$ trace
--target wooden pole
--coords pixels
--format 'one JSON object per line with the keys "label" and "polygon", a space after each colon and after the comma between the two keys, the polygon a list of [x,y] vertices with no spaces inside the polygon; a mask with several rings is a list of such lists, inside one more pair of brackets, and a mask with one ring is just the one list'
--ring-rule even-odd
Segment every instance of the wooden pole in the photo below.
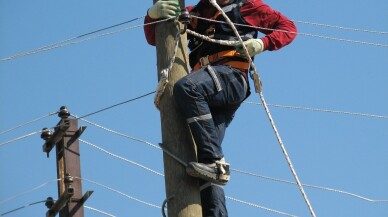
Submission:
{"label": "wooden pole", "polygon": [[[162,137],[163,147],[176,156],[185,162],[196,161],[196,153],[194,144],[186,121],[178,110],[175,102],[173,98],[173,86],[178,79],[189,73],[187,50],[187,41],[186,34],[180,36],[181,37],[176,56],[175,63],[169,75],[169,82],[161,98],[160,103]],[[188,176],[185,171],[185,167],[165,153],[164,154],[165,179],[166,193],[166,198],[170,198],[167,203],[169,217],[202,217],[201,203],[199,188],[197,179]],[[179,30],[176,23],[172,20],[157,24],[156,29],[157,64],[158,72],[158,78],[159,80],[161,70],[168,68],[170,62],[174,52],[175,44],[175,36]],[[180,0],[180,4],[183,9],[185,4],[184,0]],[[154,4],[157,1],[153,0]]]}

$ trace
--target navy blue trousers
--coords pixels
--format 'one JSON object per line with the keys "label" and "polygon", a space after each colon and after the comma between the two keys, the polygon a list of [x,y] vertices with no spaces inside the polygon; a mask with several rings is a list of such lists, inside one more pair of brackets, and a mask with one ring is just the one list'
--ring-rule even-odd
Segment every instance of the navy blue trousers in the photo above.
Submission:
{"label": "navy blue trousers", "polygon": [[[205,163],[220,159],[224,157],[221,145],[226,129],[232,120],[236,111],[244,99],[250,94],[248,82],[240,70],[227,66],[220,65],[218,66],[212,66],[204,67],[197,71],[193,72],[177,81],[174,87],[174,97],[177,104],[187,121],[196,144],[198,161]],[[200,191],[204,217],[227,217],[227,212],[225,202],[225,197],[223,187],[212,185]]]}

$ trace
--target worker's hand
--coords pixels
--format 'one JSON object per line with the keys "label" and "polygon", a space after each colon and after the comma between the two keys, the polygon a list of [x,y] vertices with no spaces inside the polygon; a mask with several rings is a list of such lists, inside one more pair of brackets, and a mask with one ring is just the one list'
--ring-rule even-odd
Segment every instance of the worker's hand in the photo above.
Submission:
{"label": "worker's hand", "polygon": [[148,12],[147,12],[150,17],[154,19],[166,18],[170,18],[175,17],[179,14],[180,10],[180,6],[178,0],[158,0],[152,7],[148,9]]}
{"label": "worker's hand", "polygon": [[[264,45],[262,40],[260,39],[250,39],[244,42],[244,43],[249,53],[250,57],[252,57],[264,51]],[[236,51],[240,54],[240,56],[246,59],[248,59],[241,43],[240,43],[235,46],[236,47]]]}

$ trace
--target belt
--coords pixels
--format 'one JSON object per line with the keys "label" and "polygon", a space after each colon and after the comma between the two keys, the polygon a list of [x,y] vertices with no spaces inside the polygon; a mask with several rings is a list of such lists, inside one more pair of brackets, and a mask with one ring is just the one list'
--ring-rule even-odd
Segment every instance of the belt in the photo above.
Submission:
{"label": "belt", "polygon": [[249,67],[249,63],[241,60],[228,60],[227,56],[228,57],[235,57],[237,52],[234,50],[228,50],[230,51],[225,51],[219,52],[215,54],[206,56],[199,59],[198,63],[193,67],[192,71],[195,71],[199,69],[204,66],[211,65],[228,65],[235,68],[239,69],[242,71],[246,71]]}

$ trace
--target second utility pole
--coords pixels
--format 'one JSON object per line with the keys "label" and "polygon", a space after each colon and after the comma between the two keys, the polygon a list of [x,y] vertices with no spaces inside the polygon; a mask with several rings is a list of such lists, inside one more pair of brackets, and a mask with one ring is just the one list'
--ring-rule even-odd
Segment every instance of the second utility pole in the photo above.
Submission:
{"label": "second utility pole", "polygon": [[[163,147],[176,156],[185,162],[196,161],[196,157],[195,146],[189,130],[186,121],[182,115],[177,109],[176,104],[173,98],[173,86],[178,79],[189,73],[187,50],[187,44],[186,33],[181,38],[176,56],[175,62],[169,76],[169,82],[160,101],[162,136]],[[168,217],[202,217],[201,202],[199,188],[197,179],[190,177],[186,174],[185,169],[182,165],[165,153],[164,154],[165,180],[166,194],[168,200]],[[164,69],[168,68],[170,61],[173,56],[175,45],[175,35],[179,30],[174,22],[172,20],[160,23],[156,25],[156,38],[157,58],[158,80],[160,77],[159,73]],[[184,0],[180,0],[181,9],[185,4]],[[153,4],[157,1],[153,0]]]}

